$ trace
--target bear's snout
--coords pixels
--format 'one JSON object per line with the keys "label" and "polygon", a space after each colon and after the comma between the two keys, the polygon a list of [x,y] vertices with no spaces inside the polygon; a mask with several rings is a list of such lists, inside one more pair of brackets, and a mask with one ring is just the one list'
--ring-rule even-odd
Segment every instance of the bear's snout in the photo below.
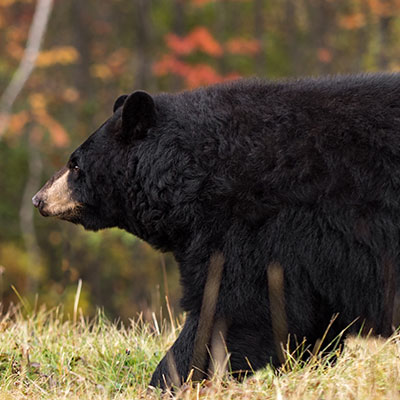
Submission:
{"label": "bear's snout", "polygon": [[38,208],[39,211],[41,215],[46,217],[50,215],[49,214],[45,212],[45,202],[41,197],[40,192],[42,191],[40,191],[32,198],[32,202],[35,207]]}
{"label": "bear's snout", "polygon": [[39,206],[42,200],[38,197],[38,194],[36,194],[32,199],[32,201],[33,205],[37,208],[39,208]]}
{"label": "bear's snout", "polygon": [[53,176],[36,194],[32,199],[33,204],[43,216],[53,216],[65,219],[69,216],[75,215],[80,205],[72,196],[72,192],[69,186],[69,177],[70,171],[65,166]]}

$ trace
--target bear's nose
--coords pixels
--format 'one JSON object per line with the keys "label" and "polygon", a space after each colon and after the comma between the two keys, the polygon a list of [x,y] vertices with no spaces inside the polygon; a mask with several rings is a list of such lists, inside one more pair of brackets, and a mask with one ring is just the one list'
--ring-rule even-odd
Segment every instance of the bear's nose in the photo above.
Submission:
{"label": "bear's nose", "polygon": [[39,207],[42,200],[38,197],[40,196],[35,195],[32,199],[33,206],[34,205],[37,209]]}

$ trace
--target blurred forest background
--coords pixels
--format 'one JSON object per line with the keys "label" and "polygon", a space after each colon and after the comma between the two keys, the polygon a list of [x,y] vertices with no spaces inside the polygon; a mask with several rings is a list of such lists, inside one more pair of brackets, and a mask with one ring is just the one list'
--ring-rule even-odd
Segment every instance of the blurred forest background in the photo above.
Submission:
{"label": "blurred forest background", "polygon": [[[136,238],[116,229],[93,234],[71,224],[41,217],[31,204],[31,198],[46,180],[65,163],[70,152],[111,115],[114,100],[118,95],[140,89],[152,92],[182,90],[238,77],[255,75],[270,78],[385,70],[396,71],[400,69],[400,0],[72,0],[55,0],[34,71],[14,103],[7,128],[0,136],[0,300],[5,307],[18,299],[12,287],[32,305],[36,301],[52,306],[63,303],[69,312],[72,308],[78,280],[83,281],[80,305],[86,315],[94,314],[97,305],[103,307],[110,317],[126,319],[143,310],[147,316],[165,306],[166,294],[172,307],[179,309],[179,275],[172,255],[161,255]],[[23,56],[37,0],[0,0],[0,96],[9,84]]]}

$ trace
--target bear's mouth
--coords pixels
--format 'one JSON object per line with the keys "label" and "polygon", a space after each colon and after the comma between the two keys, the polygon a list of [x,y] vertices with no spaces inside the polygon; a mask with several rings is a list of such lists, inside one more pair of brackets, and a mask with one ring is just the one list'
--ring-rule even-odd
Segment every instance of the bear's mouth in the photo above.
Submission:
{"label": "bear's mouth", "polygon": [[39,211],[42,216],[47,217],[51,215],[44,209],[44,205],[40,205],[38,208]]}
{"label": "bear's mouth", "polygon": [[40,204],[37,208],[42,216],[47,217],[54,217],[58,219],[70,221],[77,218],[79,214],[79,210],[82,208],[82,204],[78,204],[73,208],[72,208],[58,212],[50,212],[45,206],[45,204]]}
{"label": "bear's mouth", "polygon": [[42,216],[47,217],[51,216],[61,219],[70,220],[77,216],[79,209],[83,206],[79,202],[75,200],[69,185],[69,178],[70,172],[68,168],[64,167],[53,176],[32,199],[33,204],[39,211]]}

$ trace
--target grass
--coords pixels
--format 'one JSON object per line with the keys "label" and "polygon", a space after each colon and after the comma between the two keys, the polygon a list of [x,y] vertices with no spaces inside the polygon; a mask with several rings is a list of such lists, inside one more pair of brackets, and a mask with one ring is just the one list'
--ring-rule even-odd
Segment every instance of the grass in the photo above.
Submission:
{"label": "grass", "polygon": [[[145,323],[140,316],[126,327],[112,323],[100,312],[92,321],[76,316],[67,320],[62,313],[62,307],[48,311],[44,309],[29,313],[17,311],[4,317],[0,323],[0,399],[145,399],[170,398],[171,396],[147,389],[152,372],[163,355],[179,333],[179,321],[175,328],[169,324]],[[315,358],[304,364],[292,358],[283,372],[275,372],[269,366],[240,383],[226,377],[194,385],[187,384],[175,394],[175,398],[190,399],[344,399],[400,399],[400,334],[387,340],[352,338],[348,340],[342,353],[334,365],[330,365],[330,357]]]}

